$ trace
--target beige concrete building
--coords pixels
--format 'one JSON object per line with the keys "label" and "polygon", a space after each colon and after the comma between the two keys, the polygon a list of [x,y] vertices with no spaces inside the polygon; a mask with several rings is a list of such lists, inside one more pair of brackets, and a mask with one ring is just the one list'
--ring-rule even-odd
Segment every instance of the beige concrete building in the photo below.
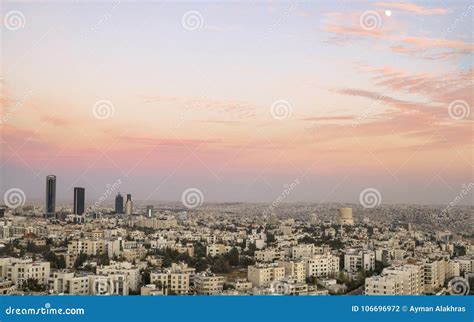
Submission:
{"label": "beige concrete building", "polygon": [[68,248],[68,253],[73,254],[78,254],[82,253],[90,256],[94,256],[105,253],[107,249],[105,240],[96,240],[82,239],[77,240],[73,240],[69,241]]}
{"label": "beige concrete building", "polygon": [[338,224],[341,225],[354,225],[354,222],[352,214],[352,208],[340,208],[339,213],[338,220]]}
{"label": "beige concrete building", "polygon": [[289,261],[277,261],[278,265],[281,266],[285,268],[285,277],[294,279],[296,283],[305,283],[306,277],[306,273],[305,262],[303,261],[298,261],[293,260]]}
{"label": "beige concrete building", "polygon": [[6,279],[12,281],[17,286],[21,286],[26,280],[31,279],[35,279],[39,282],[37,283],[45,285],[48,284],[48,281],[50,273],[50,263],[41,261],[34,261],[30,259],[21,259],[9,257],[10,258],[0,258],[0,278]]}
{"label": "beige concrete building", "polygon": [[266,249],[262,250],[256,250],[254,256],[257,262],[272,262],[275,260],[279,260],[284,258],[284,252],[283,250],[271,249]]}
{"label": "beige concrete building", "polygon": [[424,264],[424,278],[425,292],[430,293],[437,291],[443,286],[446,279],[446,271],[447,261],[443,259],[427,263]]}
{"label": "beige concrete building", "polygon": [[344,256],[344,269],[349,272],[356,272],[362,269],[366,270],[366,271],[375,269],[375,252],[367,250],[368,251],[363,251],[349,250]]}
{"label": "beige concrete building", "polygon": [[98,266],[96,269],[96,274],[101,275],[116,275],[121,274],[127,276],[128,283],[131,290],[137,292],[139,291],[139,285],[141,281],[141,277],[139,269],[127,262],[111,262],[110,265],[104,266]]}
{"label": "beige concrete building", "polygon": [[365,295],[401,295],[402,283],[398,277],[392,276],[374,276],[369,278],[366,278],[365,283]]}
{"label": "beige concrete building", "polygon": [[382,271],[382,275],[392,277],[398,279],[398,282],[400,282],[400,288],[399,293],[402,295],[421,295],[424,291],[424,270],[422,265],[416,265],[407,264],[402,266],[386,268]]}
{"label": "beige concrete building", "polygon": [[285,276],[285,267],[281,266],[276,263],[271,264],[266,264],[268,265],[259,264],[252,266],[248,266],[248,280],[252,283],[253,287],[269,286],[272,281],[278,280],[282,280]]}
{"label": "beige concrete building", "polygon": [[193,278],[195,274],[195,268],[190,268],[185,264],[179,264],[173,263],[171,267],[163,270],[159,272],[152,272],[150,275],[150,280],[152,284],[156,284],[158,288],[163,290],[164,294],[188,294],[190,290],[190,282]]}
{"label": "beige concrete building", "polygon": [[339,273],[339,257],[327,253],[322,255],[316,255],[311,258],[305,259],[306,273],[306,277],[312,276],[317,277],[325,277]]}
{"label": "beige concrete building", "polygon": [[207,246],[206,247],[206,256],[210,256],[212,257],[222,255],[228,253],[232,248],[232,246],[228,246],[223,244],[212,244]]}
{"label": "beige concrete building", "polygon": [[225,280],[223,276],[218,276],[214,274],[207,272],[200,272],[202,273],[196,274],[194,284],[195,282],[195,289],[197,294],[204,295],[216,295],[222,293],[223,289],[224,282]]}

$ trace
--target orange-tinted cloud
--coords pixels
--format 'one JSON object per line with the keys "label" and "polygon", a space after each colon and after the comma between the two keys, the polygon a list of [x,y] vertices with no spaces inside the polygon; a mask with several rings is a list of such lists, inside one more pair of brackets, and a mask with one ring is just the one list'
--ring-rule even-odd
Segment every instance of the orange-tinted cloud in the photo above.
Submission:
{"label": "orange-tinted cloud", "polygon": [[403,2],[377,2],[373,4],[378,7],[393,9],[404,12],[411,13],[419,15],[438,15],[445,14],[449,12],[449,10],[445,8],[433,8],[423,7],[413,3]]}
{"label": "orange-tinted cloud", "polygon": [[[409,29],[391,18],[386,17],[383,12],[374,12],[372,16],[374,24],[371,28],[364,28],[363,24],[360,19],[368,12],[341,12],[326,14],[327,19],[323,28],[324,31],[332,35],[328,42],[341,45],[353,40],[362,39],[376,41],[389,50],[395,53],[411,55],[422,58],[432,60],[453,58],[462,55],[474,53],[474,44],[460,39],[450,39],[446,37],[435,37],[419,36],[415,35],[405,36]],[[441,15],[442,9],[431,9],[414,6],[408,3],[405,10],[413,10],[413,12],[419,12],[435,14],[436,12]],[[398,2],[395,6],[401,6]]]}

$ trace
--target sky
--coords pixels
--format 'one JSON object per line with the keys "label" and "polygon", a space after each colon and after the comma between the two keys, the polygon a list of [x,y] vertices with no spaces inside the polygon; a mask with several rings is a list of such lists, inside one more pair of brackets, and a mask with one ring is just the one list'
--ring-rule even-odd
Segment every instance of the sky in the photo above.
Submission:
{"label": "sky", "polygon": [[[92,203],[116,182],[120,182],[119,192],[132,194],[135,200],[178,201],[187,188],[198,188],[206,202],[238,201],[251,202],[271,202],[292,186],[284,202],[359,202],[362,191],[369,188],[378,191],[381,203],[448,204],[473,180],[473,8],[471,1],[393,1],[235,1],[231,2],[113,1],[90,1],[79,3],[71,1],[2,1],[0,191],[3,196],[11,188],[22,189],[27,201],[44,200],[46,175],[56,174],[58,200],[72,201],[74,186],[86,187],[87,202]],[[461,199],[461,204],[474,204],[471,191]]]}

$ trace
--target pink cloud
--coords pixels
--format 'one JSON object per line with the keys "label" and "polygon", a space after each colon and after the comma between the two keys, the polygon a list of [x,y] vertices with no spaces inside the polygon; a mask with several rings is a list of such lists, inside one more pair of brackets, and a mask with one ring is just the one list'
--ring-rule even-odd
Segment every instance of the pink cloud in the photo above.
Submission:
{"label": "pink cloud", "polygon": [[[323,30],[333,36],[328,41],[332,43],[340,45],[345,44],[351,40],[358,40],[362,39],[379,41],[382,45],[388,44],[385,48],[397,54],[406,54],[430,60],[446,59],[453,58],[462,55],[474,53],[474,44],[458,39],[449,39],[445,37],[436,38],[423,36],[406,36],[404,35],[409,29],[392,19],[387,19],[383,13],[376,12],[376,22],[373,28],[364,28],[359,19],[364,15],[364,12],[339,12],[324,15],[329,19],[325,23]],[[407,8],[421,12],[442,12],[439,10],[422,8],[418,7],[407,6]]]}
{"label": "pink cloud", "polygon": [[404,12],[411,13],[419,15],[438,15],[445,14],[449,12],[449,10],[445,8],[433,8],[423,7],[413,3],[403,2],[377,2],[373,4],[378,7],[388,8],[389,9],[393,9]]}

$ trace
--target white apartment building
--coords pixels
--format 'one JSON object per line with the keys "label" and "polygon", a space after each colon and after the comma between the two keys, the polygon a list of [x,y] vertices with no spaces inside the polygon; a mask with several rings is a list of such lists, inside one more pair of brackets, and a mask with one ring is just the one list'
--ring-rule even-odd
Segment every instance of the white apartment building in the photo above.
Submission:
{"label": "white apartment building", "polygon": [[472,258],[465,257],[461,258],[456,259],[459,263],[461,272],[466,274],[469,273],[474,273],[474,259]]}
{"label": "white apartment building", "polygon": [[291,257],[295,259],[297,259],[305,257],[311,257],[315,254],[314,250],[315,246],[312,244],[302,244],[294,246],[291,249]]}
{"label": "white apartment building", "polygon": [[131,265],[133,264],[126,262],[113,262],[107,266],[98,266],[96,269],[96,273],[100,275],[122,274],[127,276],[128,283],[131,290],[136,292],[139,290],[140,280],[141,278],[139,269]]}
{"label": "white apartment building", "polygon": [[195,289],[197,294],[204,295],[216,295],[223,292],[223,288],[224,282],[225,280],[223,276],[218,276],[214,274],[207,272],[202,272],[195,275]]}
{"label": "white apartment building", "polygon": [[375,269],[375,251],[363,251],[349,250],[344,256],[344,269],[349,272],[356,272],[362,269],[367,271]]}
{"label": "white apartment building", "polygon": [[54,293],[58,294],[65,293],[69,293],[70,286],[69,284],[71,279],[73,279],[75,275],[73,271],[65,270],[59,270],[61,271],[56,271],[52,273],[52,275],[49,280],[50,288]]}
{"label": "white apartment building", "polygon": [[30,259],[21,259],[9,257],[10,258],[0,258],[0,278],[11,280],[16,286],[20,286],[28,279],[36,279],[39,284],[47,284],[50,273],[50,263],[42,261],[34,261]]}
{"label": "white apartment building", "polygon": [[454,277],[457,277],[461,275],[461,266],[459,261],[455,260],[449,260],[446,264],[446,279],[450,279]]}
{"label": "white apartment building", "polygon": [[325,277],[339,273],[339,257],[331,255],[330,253],[327,253],[323,255],[315,255],[311,258],[307,258],[305,261],[306,271],[306,277],[312,276],[317,277]]}
{"label": "white apartment building", "polygon": [[374,276],[369,278],[366,278],[365,283],[365,295],[401,295],[402,285],[401,280],[395,276]]}
{"label": "white apartment building", "polygon": [[385,268],[382,272],[382,275],[386,276],[390,276],[397,279],[400,283],[400,295],[421,295],[424,291],[424,268],[420,265],[407,264],[401,266]]}
{"label": "white apartment building", "polygon": [[298,283],[305,283],[306,279],[306,269],[305,262],[303,261],[298,261],[293,260],[289,261],[277,261],[278,265],[284,267],[285,269],[285,277],[291,278],[295,280],[297,284]]}
{"label": "white apartment building", "polygon": [[109,258],[114,258],[114,256],[120,256],[122,249],[122,240],[118,239],[114,240],[108,240],[106,243],[106,251],[108,255]]}
{"label": "white apartment building", "polygon": [[156,284],[163,290],[164,294],[168,294],[173,293],[182,295],[183,294],[188,294],[190,289],[190,282],[193,278],[195,273],[195,268],[190,268],[185,264],[179,264],[173,263],[171,267],[163,270],[159,272],[151,272],[150,277],[151,283]]}
{"label": "white apartment building", "polygon": [[210,256],[212,257],[222,255],[227,253],[234,247],[221,244],[212,244],[206,246],[206,256]]}
{"label": "white apartment building", "polygon": [[262,250],[256,250],[254,256],[257,262],[272,262],[275,260],[283,259],[284,257],[284,252],[283,250],[271,249],[266,249]]}
{"label": "white apartment building", "polygon": [[278,280],[282,280],[285,276],[285,267],[281,266],[276,263],[271,264],[259,264],[251,266],[248,266],[248,280],[252,283],[253,287],[269,286],[272,281]]}
{"label": "white apartment building", "polygon": [[69,280],[69,294],[76,295],[128,295],[130,286],[126,275],[122,274],[112,274],[107,276],[101,275],[92,275],[87,275],[77,276]]}
{"label": "white apartment building", "polygon": [[106,246],[106,242],[103,240],[101,240],[77,239],[79,240],[73,240],[69,241],[68,246],[68,253],[73,254],[78,254],[82,253],[91,256],[93,256],[105,253],[107,249]]}
{"label": "white apartment building", "polygon": [[447,261],[443,259],[439,260],[424,264],[424,276],[425,292],[430,293],[435,292],[443,286],[446,279],[446,271]]}
{"label": "white apartment building", "polygon": [[272,281],[270,285],[270,289],[272,294],[287,295],[308,295],[308,284],[304,283],[299,283],[295,280],[290,278],[284,278],[286,279],[276,281]]}
{"label": "white apartment building", "polygon": [[252,284],[251,282],[246,280],[247,279],[237,279],[233,284],[235,288],[236,291],[243,292],[248,291],[252,289]]}

